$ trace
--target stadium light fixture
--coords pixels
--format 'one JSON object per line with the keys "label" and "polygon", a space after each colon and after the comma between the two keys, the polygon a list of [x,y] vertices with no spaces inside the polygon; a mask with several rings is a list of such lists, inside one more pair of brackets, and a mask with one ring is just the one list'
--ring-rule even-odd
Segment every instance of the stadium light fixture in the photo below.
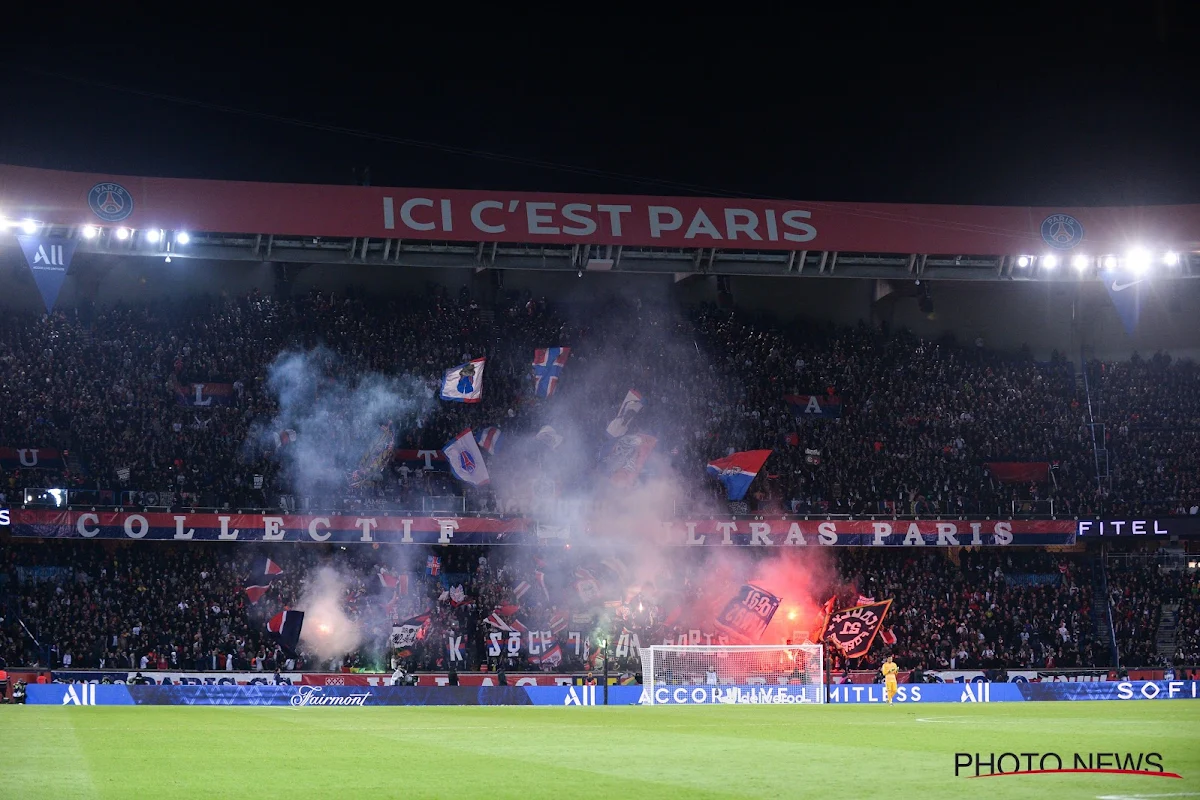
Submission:
{"label": "stadium light fixture", "polygon": [[188,244],[190,240],[190,235],[185,231],[180,231],[175,234],[175,241],[177,244],[184,245]]}
{"label": "stadium light fixture", "polygon": [[1072,257],[1072,265],[1078,270],[1085,270],[1089,264],[1089,260],[1087,256],[1082,254],[1078,254]]}
{"label": "stadium light fixture", "polygon": [[1174,267],[1179,265],[1180,261],[1179,253],[1172,251],[1167,251],[1163,257],[1163,263],[1169,267]]}
{"label": "stadium light fixture", "polygon": [[22,221],[20,225],[22,231],[26,234],[31,235],[36,233],[39,227],[37,221],[27,218]]}
{"label": "stadium light fixture", "polygon": [[1055,269],[1058,265],[1058,257],[1052,253],[1042,257],[1041,262],[1042,266],[1047,269]]}
{"label": "stadium light fixture", "polygon": [[1107,269],[1111,270],[1116,268],[1118,263],[1116,257],[1112,255],[1104,256],[1103,262],[1103,266]]}
{"label": "stadium light fixture", "polygon": [[1031,257],[1022,255],[1018,257],[1017,262],[1018,267],[1024,268],[1029,266],[1031,262]]}
{"label": "stadium light fixture", "polygon": [[129,229],[121,227],[116,230],[116,235],[119,240],[124,240],[128,239],[131,233]]}
{"label": "stadium light fixture", "polygon": [[1151,267],[1151,255],[1149,251],[1142,247],[1136,247],[1129,250],[1126,255],[1126,263],[1131,270],[1136,274],[1143,274]]}
{"label": "stadium light fixture", "polygon": [[98,228],[92,225],[86,225],[82,227],[81,232],[84,239],[95,239],[99,232]]}
{"label": "stadium light fixture", "polygon": [[157,229],[152,229],[146,232],[146,237],[149,242],[154,243],[159,242],[162,237],[162,231]]}

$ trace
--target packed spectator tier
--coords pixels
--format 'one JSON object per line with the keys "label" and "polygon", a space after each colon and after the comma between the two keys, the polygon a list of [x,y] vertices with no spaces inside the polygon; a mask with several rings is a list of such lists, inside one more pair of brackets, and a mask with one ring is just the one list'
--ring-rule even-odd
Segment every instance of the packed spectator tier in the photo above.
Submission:
{"label": "packed spectator tier", "polygon": [[[469,511],[523,511],[546,491],[568,494],[594,481],[595,458],[608,424],[629,387],[638,389],[647,401],[635,424],[660,442],[648,472],[673,476],[679,501],[693,508],[725,511],[718,484],[704,475],[705,463],[736,450],[767,448],[775,451],[746,500],[757,509],[808,513],[959,514],[1046,510],[1051,500],[1058,516],[1152,516],[1198,513],[1200,369],[1165,357],[1088,365],[1090,399],[1071,364],[1057,357],[1049,363],[869,328],[838,329],[775,321],[710,307],[685,310],[639,302],[595,308],[555,307],[528,295],[484,309],[467,295],[429,294],[392,301],[317,293],[289,300],[262,296],[60,311],[42,317],[11,315],[0,322],[0,447],[51,448],[70,453],[54,471],[7,465],[0,486],[12,504],[27,487],[164,490],[182,505],[277,508],[283,496],[296,494],[297,476],[277,451],[256,439],[280,414],[280,395],[270,373],[281,353],[319,350],[321,381],[352,383],[366,375],[405,376],[431,388],[446,368],[472,358],[487,357],[486,387],[480,404],[430,402],[396,422],[396,448],[438,450],[463,429],[499,425],[510,442],[529,438],[551,421],[569,445],[531,460],[521,447],[497,456],[495,486],[465,492]],[[353,489],[348,475],[310,490],[322,508],[375,502],[420,509],[423,497],[464,492],[448,474],[391,462],[379,479]],[[554,398],[537,403],[530,398],[530,358],[535,347],[572,347],[571,360]],[[1005,485],[988,474],[985,464],[1000,460],[1052,462],[1048,481]],[[839,419],[798,419],[783,398],[794,394],[837,395],[844,409]],[[182,405],[180,387],[223,382],[231,387],[230,405]],[[1108,454],[1111,477],[1099,476],[1092,431]]]}
{"label": "packed spectator tier", "polygon": [[[409,669],[445,669],[448,640],[462,636],[464,669],[585,669],[601,641],[652,644],[675,640],[693,630],[713,636],[713,603],[724,603],[728,582],[714,583],[714,555],[681,550],[654,581],[632,582],[634,569],[577,548],[571,550],[455,546],[401,553],[392,548],[345,548],[329,545],[249,545],[16,541],[0,545],[8,592],[0,655],[8,664],[119,670],[167,668],[180,670],[390,668],[397,651],[387,647],[393,624],[415,615],[431,615],[420,640],[398,656]],[[1098,632],[1108,625],[1099,562],[1087,554],[1064,554],[1032,549],[847,550],[794,557],[827,559],[803,594],[782,598],[807,616],[794,624],[817,627],[816,611],[827,591],[840,594],[840,603],[852,605],[858,593],[894,600],[885,625],[897,637],[894,645],[877,644],[854,668],[875,667],[888,652],[906,669],[1060,669],[1115,665]],[[1107,571],[1121,664],[1133,667],[1164,663],[1149,650],[1165,596],[1190,600],[1181,629],[1179,664],[1195,658],[1195,604],[1200,588],[1195,571],[1164,581],[1151,562],[1134,561],[1135,568]],[[337,607],[343,624],[355,631],[344,651],[322,652],[320,638],[305,637],[297,654],[284,653],[267,632],[266,620],[283,608],[307,608],[324,567],[337,574],[336,590],[322,601]],[[498,616],[512,626],[551,633],[543,647],[560,644],[562,663],[539,664],[529,649],[488,651]],[[256,603],[245,589],[251,565],[265,554],[283,571]],[[617,669],[637,671],[636,648],[610,649]],[[754,571],[747,562],[731,586]],[[438,560],[436,569],[428,569],[427,553]],[[383,571],[404,580],[380,580]]]}

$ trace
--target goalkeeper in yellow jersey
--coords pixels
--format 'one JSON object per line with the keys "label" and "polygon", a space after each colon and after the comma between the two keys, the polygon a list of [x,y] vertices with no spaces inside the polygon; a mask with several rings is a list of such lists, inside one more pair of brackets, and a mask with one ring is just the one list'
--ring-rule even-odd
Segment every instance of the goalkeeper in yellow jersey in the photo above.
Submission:
{"label": "goalkeeper in yellow jersey", "polygon": [[888,656],[881,668],[885,681],[885,694],[887,704],[892,704],[894,698],[898,691],[897,680],[898,667],[892,656]]}

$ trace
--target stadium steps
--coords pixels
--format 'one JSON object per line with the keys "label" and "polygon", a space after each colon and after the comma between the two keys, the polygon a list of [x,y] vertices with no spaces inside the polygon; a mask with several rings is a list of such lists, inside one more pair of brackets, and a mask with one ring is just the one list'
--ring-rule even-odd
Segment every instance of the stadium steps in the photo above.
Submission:
{"label": "stadium steps", "polygon": [[1159,622],[1156,633],[1156,650],[1159,656],[1170,662],[1174,657],[1177,647],[1177,629],[1180,605],[1173,603],[1162,603],[1160,610]]}
{"label": "stadium steps", "polygon": [[1116,666],[1119,662],[1119,656],[1113,634],[1111,603],[1108,591],[1107,577],[1103,557],[1096,557],[1092,567],[1092,591],[1093,599],[1092,610],[1093,624],[1099,646],[1094,653],[1097,666]]}

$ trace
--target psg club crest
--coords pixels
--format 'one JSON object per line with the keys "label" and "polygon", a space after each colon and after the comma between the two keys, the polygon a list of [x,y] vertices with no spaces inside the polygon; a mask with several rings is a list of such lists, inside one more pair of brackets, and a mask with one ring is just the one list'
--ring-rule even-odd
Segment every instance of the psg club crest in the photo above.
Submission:
{"label": "psg club crest", "polygon": [[1062,250],[1074,248],[1083,240],[1084,232],[1082,224],[1072,216],[1064,214],[1055,214],[1044,219],[1040,227],[1040,232],[1043,239],[1049,246]]}
{"label": "psg club crest", "polygon": [[127,219],[134,211],[134,202],[132,196],[124,187],[116,183],[99,183],[92,187],[88,195],[88,205],[92,212],[99,218],[107,222],[117,222]]}
{"label": "psg club crest", "polygon": [[472,454],[464,450],[459,454],[460,466],[463,471],[468,474],[474,473],[476,468],[476,464]]}

